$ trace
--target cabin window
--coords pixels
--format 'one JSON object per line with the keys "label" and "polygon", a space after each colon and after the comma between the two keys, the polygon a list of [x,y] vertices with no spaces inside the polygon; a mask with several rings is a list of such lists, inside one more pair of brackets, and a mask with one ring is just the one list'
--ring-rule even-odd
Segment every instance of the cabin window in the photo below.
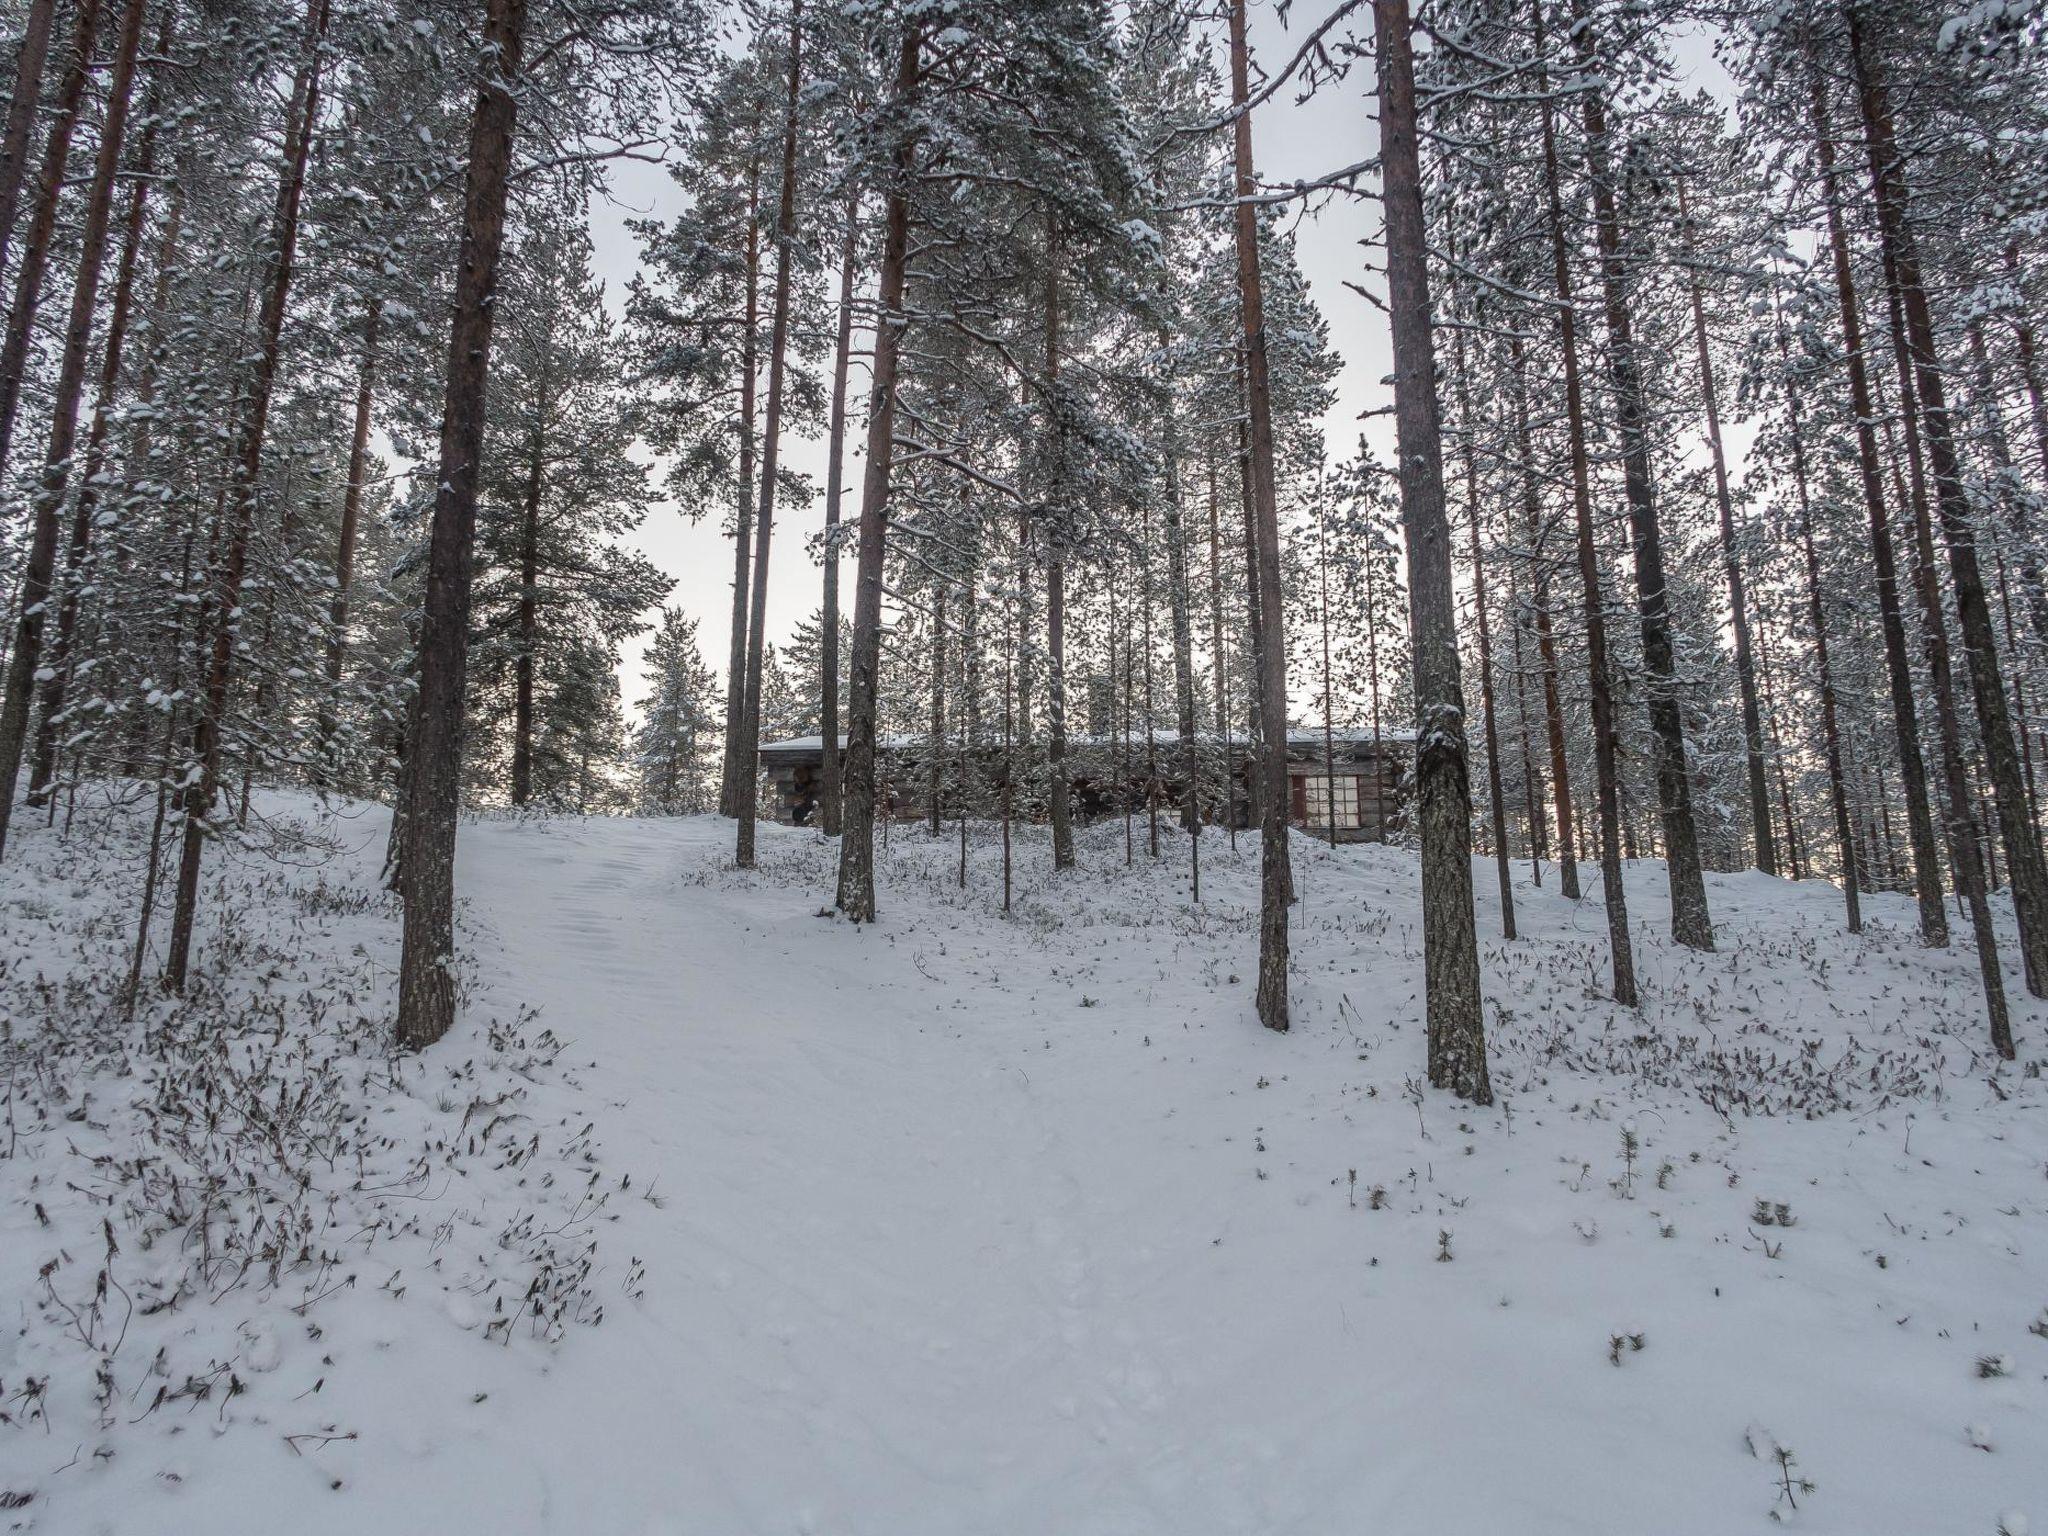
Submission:
{"label": "cabin window", "polygon": [[1348,775],[1337,776],[1334,780],[1327,775],[1310,775],[1304,780],[1306,817],[1308,824],[1327,827],[1333,825],[1340,829],[1361,827],[1359,781],[1356,776]]}

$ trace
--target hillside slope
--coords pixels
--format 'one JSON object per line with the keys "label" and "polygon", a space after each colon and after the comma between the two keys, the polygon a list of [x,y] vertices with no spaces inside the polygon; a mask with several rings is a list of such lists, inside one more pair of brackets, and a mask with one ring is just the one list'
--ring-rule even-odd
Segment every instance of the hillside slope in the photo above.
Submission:
{"label": "hillside slope", "polygon": [[[808,833],[766,827],[759,871],[731,871],[727,822],[488,820],[463,828],[461,879],[475,979],[464,1030],[367,1104],[422,1138],[469,1138],[506,1082],[524,1119],[484,1138],[539,1137],[544,1177],[487,1151],[426,1182],[400,1293],[337,1231],[361,1282],[297,1311],[299,1277],[172,1308],[114,1358],[124,1400],[158,1345],[266,1355],[239,1393],[103,1420],[86,1391],[51,1392],[47,1421],[0,1426],[0,1486],[36,1495],[8,1517],[35,1531],[268,1531],[284,1506],[297,1530],[844,1534],[1428,1532],[1722,1536],[1789,1518],[1814,1531],[1993,1534],[2048,1513],[2048,1138],[2040,1082],[2048,1008],[2016,1008],[2023,1062],[1998,1072],[1980,1037],[1971,957],[1921,951],[1904,901],[1875,898],[1867,934],[1849,938],[1832,888],[1745,876],[1711,881],[1722,952],[1697,956],[1662,944],[1659,870],[1630,866],[1646,1006],[1636,1015],[1604,1004],[1602,916],[1521,881],[1522,940],[1504,945],[1491,903],[1479,913],[1498,1106],[1478,1113],[1424,1087],[1415,865],[1407,852],[1298,843],[1296,1031],[1274,1037],[1250,1020],[1254,839],[1204,838],[1204,906],[1186,900],[1184,841],[1126,867],[1121,823],[1084,832],[1079,870],[1055,882],[1039,838],[1021,838],[1015,912],[1001,915],[995,844],[977,836],[960,890],[957,843],[896,827],[883,860],[882,922],[858,931],[825,916],[831,852]],[[64,1228],[90,1248],[98,1219],[71,1196],[39,1227],[67,1155],[52,1122],[0,1167],[0,1283],[27,1322],[0,1344],[4,1393],[72,1351],[33,1277]],[[93,962],[92,898],[23,916],[66,853],[40,831],[0,874],[16,1028],[33,1030],[23,968]],[[499,1238],[526,1201],[536,1230],[590,1233],[590,1270],[559,1329],[493,1325],[493,1296],[526,1273]],[[396,928],[388,902],[363,895],[358,912],[280,944],[319,986],[321,955],[355,956],[366,1016],[386,1003]],[[279,806],[318,836],[323,890],[367,892],[381,840],[380,812]],[[542,1063],[492,1040],[492,1025],[567,1042]],[[124,823],[96,854],[128,881]],[[74,955],[31,960],[81,930]]]}

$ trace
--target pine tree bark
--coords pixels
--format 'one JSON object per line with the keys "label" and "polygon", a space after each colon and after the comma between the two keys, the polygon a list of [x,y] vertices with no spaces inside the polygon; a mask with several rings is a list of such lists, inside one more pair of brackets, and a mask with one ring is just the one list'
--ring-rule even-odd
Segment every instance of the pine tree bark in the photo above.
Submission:
{"label": "pine tree bark", "polygon": [[1921,448],[1918,400],[1897,285],[1886,268],[1895,369],[1898,373],[1900,414],[1912,486],[1899,499],[1910,509],[1915,585],[1920,607],[1923,641],[1941,748],[1946,830],[1956,889],[1972,925],[1991,1036],[2002,1055],[2011,1049],[2010,1023],[1986,883],[1996,877],[1987,867],[1955,701],[1952,661],[1939,583]]}
{"label": "pine tree bark", "polygon": [[181,808],[182,842],[164,979],[167,990],[182,991],[187,978],[205,840],[219,790],[223,741],[250,539],[256,513],[268,416],[279,363],[283,323],[293,277],[301,201],[321,87],[322,47],[329,16],[328,0],[310,0],[305,57],[295,80],[268,247],[254,364],[238,427],[236,450],[219,504],[226,523],[225,551],[216,566],[197,629],[207,658],[191,749],[195,770],[188,770]]}
{"label": "pine tree bark", "polygon": [[1234,230],[1245,360],[1250,478],[1256,576],[1253,592],[1262,618],[1257,631],[1260,739],[1257,759],[1262,847],[1260,946],[1256,1007],[1259,1019],[1269,1030],[1289,1029],[1288,966],[1288,908],[1293,892],[1289,860],[1286,683],[1274,438],[1257,221],[1249,101],[1246,0],[1231,0],[1229,19],[1232,98],[1236,109],[1233,140]]}
{"label": "pine tree bark", "polygon": [[[1075,862],[1071,813],[1071,790],[1067,762],[1067,703],[1065,661],[1065,529],[1052,528],[1046,574],[1047,680],[1049,803],[1054,870],[1069,870]],[[1060,394],[1059,230],[1048,214],[1045,286],[1047,407],[1051,415],[1051,495],[1062,498],[1067,492],[1066,412]]]}
{"label": "pine tree bark", "polygon": [[1544,796],[1541,771],[1535,757],[1530,733],[1526,662],[1523,639],[1524,617],[1515,565],[1508,565],[1511,659],[1515,684],[1520,758],[1523,778],[1525,819],[1533,884],[1540,889],[1543,882],[1543,863],[1547,856],[1546,824],[1542,807]]}
{"label": "pine tree bark", "polygon": [[821,832],[828,837],[840,835],[843,804],[839,685],[839,538],[843,489],[843,457],[853,312],[853,294],[857,263],[860,191],[857,187],[849,193],[841,255],[835,356],[828,431],[822,612],[820,642],[822,759],[819,816]]}
{"label": "pine tree bark", "polygon": [[400,1049],[418,1050],[438,1043],[455,1021],[454,869],[479,462],[485,427],[488,370],[527,14],[526,0],[487,0],[482,76],[472,115],[434,508],[421,624],[401,867],[404,919],[396,1037]]}
{"label": "pine tree bark", "polygon": [[[156,125],[152,111],[140,139],[103,350],[96,405],[90,423],[70,529],[57,627],[42,674],[39,715],[30,775],[29,803],[40,803],[54,784],[61,726],[72,671],[74,642],[90,552],[109,417],[118,385],[154,157]],[[53,487],[60,500],[70,477],[71,440],[82,395],[82,376],[119,157],[126,129],[143,18],[143,0],[130,0],[118,46],[83,235],[71,317],[53,409],[52,456],[47,458],[36,514]],[[0,705],[0,773],[6,771],[6,710]],[[33,548],[23,589],[29,590],[34,566]],[[6,812],[0,809],[0,846],[4,846]],[[53,456],[62,427],[63,457]],[[168,42],[169,16],[162,31]],[[13,654],[20,654],[19,634]]]}
{"label": "pine tree bark", "polygon": [[738,815],[750,613],[750,586],[755,505],[755,417],[759,296],[759,157],[750,160],[745,271],[745,296],[740,356],[739,451],[739,485],[734,517],[735,559],[727,680],[725,730],[719,796],[719,814],[730,817]]}
{"label": "pine tree bark", "polygon": [[746,680],[737,754],[735,862],[739,868],[754,868],[759,792],[759,753],[768,579],[778,477],[795,231],[799,99],[802,79],[801,2],[791,6],[786,96],[776,230],[776,268],[772,305],[768,390],[765,410],[746,663]]}
{"label": "pine tree bark", "polygon": [[932,634],[931,679],[927,769],[926,818],[928,835],[935,838],[941,834],[943,763],[945,744],[945,681],[947,606],[945,585],[935,582],[932,597]]}
{"label": "pine tree bark", "polygon": [[[1570,260],[1560,188],[1555,128],[1545,69],[1539,68],[1537,80],[1548,226],[1564,377],[1577,552],[1583,603],[1595,757],[1597,814],[1600,836],[1599,858],[1609,936],[1613,997],[1619,1005],[1634,1008],[1638,1000],[1623,878],[1618,741],[1597,540],[1592,515],[1589,465]],[[1540,59],[1545,51],[1542,0],[1531,0],[1536,52]]]}
{"label": "pine tree bark", "polygon": [[[1977,557],[1974,523],[1946,404],[1946,381],[1936,348],[1931,312],[1921,276],[1901,156],[1895,144],[1885,89],[1867,49],[1860,13],[1849,7],[1847,19],[1888,280],[1901,307],[1936,506],[1946,544],[1954,600],[1975,701],[1979,735],[1992,785],[2018,926],[2027,987],[2034,996],[2048,996],[2048,868],[2029,817],[2020,764],[1984,583]],[[2002,1055],[2011,1051],[2009,1031],[1998,1043]]]}
{"label": "pine tree bark", "polygon": [[[891,158],[892,177],[885,196],[884,231],[871,374],[872,382],[859,535],[842,828],[836,899],[837,909],[852,922],[872,922],[877,915],[873,850],[879,654],[898,373],[903,332],[908,323],[904,305],[908,264],[909,186],[915,151],[911,128],[901,130]],[[915,22],[905,25],[891,98],[899,112],[909,107],[917,92],[922,37]],[[1006,838],[1009,788],[1005,786]]]}
{"label": "pine tree bark", "polygon": [[1806,582],[1807,615],[1822,710],[1823,747],[1842,874],[1847,928],[1852,934],[1863,931],[1859,889],[1862,863],[1851,827],[1838,714],[1838,705],[1828,645],[1828,632],[1821,594],[1821,570],[1815,538],[1797,378],[1793,376],[1784,327],[1778,328],[1779,359],[1784,370],[1790,444]]}
{"label": "pine tree bark", "polygon": [[78,0],[72,37],[37,182],[35,202],[24,244],[4,338],[0,343],[0,473],[9,465],[28,357],[58,215],[71,142],[90,74],[101,0]]}
{"label": "pine tree bark", "polygon": [[1471,408],[1464,352],[1464,332],[1456,333],[1454,370],[1462,429],[1460,449],[1468,515],[1484,740],[1490,803],[1490,819],[1504,939],[1516,939],[1517,930],[1495,702],[1487,582],[1480,530],[1480,494],[1474,439],[1476,427]]}
{"label": "pine tree bark", "polygon": [[1696,356],[1716,499],[1725,582],[1728,593],[1744,736],[1746,769],[1756,867],[1768,876],[1778,873],[1771,826],[1745,576],[1737,542],[1716,387],[1685,181],[1677,184],[1683,264],[1686,270]]}
{"label": "pine tree bark", "polygon": [[22,17],[21,39],[17,50],[15,80],[9,100],[4,139],[0,139],[0,270],[4,270],[9,255],[19,207],[19,196],[25,178],[32,131],[39,104],[56,9],[55,0],[31,0]]}
{"label": "pine tree bark", "polygon": [[[1171,376],[1162,389],[1162,445],[1165,464],[1165,536],[1167,545],[1170,622],[1174,657],[1176,715],[1181,741],[1181,769],[1184,781],[1181,808],[1182,825],[1191,837],[1191,866],[1194,870],[1195,899],[1199,900],[1199,850],[1194,845],[1200,830],[1200,755],[1197,733],[1192,646],[1191,601],[1180,460],[1177,401]],[[1161,336],[1162,350],[1168,338]]]}
{"label": "pine tree bark", "polygon": [[526,471],[520,509],[520,569],[515,621],[516,634],[514,724],[510,798],[514,806],[523,806],[531,799],[538,627],[538,598],[540,514],[545,480],[545,435],[540,423],[549,407],[545,364],[534,401],[536,423],[528,435]]}
{"label": "pine tree bark", "polygon": [[1519,334],[1509,338],[1515,429],[1521,471],[1523,515],[1531,574],[1531,620],[1537,643],[1558,840],[1557,855],[1561,893],[1569,900],[1580,900],[1581,893],[1576,847],[1570,768],[1561,697],[1559,664],[1550,608],[1550,574],[1541,549],[1543,538],[1541,489],[1534,456],[1523,346]]}
{"label": "pine tree bark", "polygon": [[[1628,290],[1630,258],[1625,251],[1610,154],[1610,135],[1604,89],[1587,89],[1581,95],[1587,165],[1593,207],[1608,341],[1609,378],[1614,400],[1633,555],[1648,711],[1656,757],[1656,774],[1674,941],[1692,948],[1710,951],[1714,945],[1691,797],[1691,778],[1677,693],[1666,573],[1649,455],[1648,412],[1635,343]],[[1574,43],[1583,77],[1597,80],[1600,67],[1583,0],[1574,0]]]}
{"label": "pine tree bark", "polygon": [[1477,1105],[1491,1104],[1477,957],[1469,834],[1471,808],[1452,573],[1451,538],[1443,480],[1409,12],[1407,0],[1374,0],[1387,280],[1394,355],[1395,410],[1403,516],[1407,539],[1417,730],[1415,797],[1421,849],[1429,1081]]}
{"label": "pine tree bark", "polygon": [[1868,523],[1895,736],[1899,758],[1921,934],[1927,946],[1946,946],[1949,935],[1926,767],[1921,747],[1905,620],[1877,440],[1875,408],[1866,365],[1863,333],[1852,269],[1823,73],[1817,60],[1809,59],[1810,110],[1843,343],[1851,412],[1855,420],[1859,481]]}

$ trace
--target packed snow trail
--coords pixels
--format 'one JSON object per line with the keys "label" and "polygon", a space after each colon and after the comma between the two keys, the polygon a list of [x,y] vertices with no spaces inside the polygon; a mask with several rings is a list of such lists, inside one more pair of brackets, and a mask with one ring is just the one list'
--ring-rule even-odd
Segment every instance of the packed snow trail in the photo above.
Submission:
{"label": "packed snow trail", "polygon": [[[1204,839],[1204,906],[1186,900],[1184,842],[1126,868],[1122,825],[1082,829],[1079,870],[1054,878],[1041,832],[1020,833],[1016,911],[1000,914],[995,839],[977,832],[962,892],[955,843],[898,826],[880,860],[882,921],[857,929],[827,915],[834,849],[809,832],[763,826],[759,870],[734,871],[726,820],[484,818],[462,826],[458,875],[470,989],[458,1032],[403,1070],[386,1108],[398,1150],[476,1137],[472,1107],[527,1058],[499,1041],[545,1028],[570,1044],[518,1099],[495,1147],[541,1136],[546,1157],[439,1160],[403,1235],[363,1247],[358,1282],[295,1312],[289,1287],[195,1300],[152,1321],[181,1361],[221,1359],[246,1389],[94,1427],[73,1398],[54,1426],[0,1426],[0,1488],[35,1492],[8,1523],[37,1532],[579,1536],[1303,1536],[1498,1531],[1523,1536],[1728,1536],[1782,1519],[1841,1536],[1994,1536],[2048,1505],[2048,1137],[2042,1111],[2048,1008],[2016,1004],[2022,1062],[2001,1069],[1983,1047],[1972,955],[1919,949],[1904,898],[1871,897],[1867,935],[1847,936],[1830,886],[1711,876],[1720,952],[1686,952],[1639,924],[1640,1014],[1604,1002],[1604,922],[1517,872],[1523,940],[1504,945],[1490,894],[1478,914],[1498,1107],[1481,1113],[1425,1087],[1415,861],[1401,849],[1296,847],[1294,1033],[1275,1037],[1251,1019],[1257,842]],[[312,963],[330,952],[369,977],[368,1007],[382,1007],[396,955],[396,921],[375,888],[381,811],[313,813],[346,848],[301,907],[357,915],[284,927]],[[495,1232],[530,1199],[538,1223],[597,1238],[584,1315],[557,1343],[493,1325]],[[47,1231],[28,1212],[56,1188],[64,1126],[0,1175],[41,1179],[1,1206],[0,1282],[29,1290],[46,1248],[94,1249],[98,1208],[77,1202]],[[66,956],[34,844],[0,879],[19,954]],[[64,1315],[44,1310],[34,1356],[0,1355],[0,1388],[64,1355]],[[1629,866],[1638,911],[1661,912],[1659,870]],[[209,922],[261,926],[265,914],[214,903]]]}
{"label": "packed snow trail", "polygon": [[[1724,1124],[1687,1103],[1648,1110],[1635,1199],[1616,1196],[1620,1118],[1597,1079],[1541,1096],[1517,1081],[1522,1123],[1401,1092],[1419,1072],[1407,855],[1369,848],[1306,861],[1304,1027],[1283,1041],[1251,1026],[1245,934],[1173,905],[1173,873],[1122,870],[1120,828],[1096,829],[1090,871],[1059,889],[1029,878],[1014,919],[987,913],[988,859],[977,859],[978,902],[949,889],[952,847],[897,828],[880,926],[860,931],[819,914],[831,861],[807,833],[771,836],[757,877],[727,871],[725,821],[489,823],[464,836],[463,886],[508,959],[507,985],[595,1063],[589,1081],[614,1107],[608,1146],[662,1201],[629,1215],[630,1243],[651,1265],[644,1315],[566,1349],[522,1462],[547,1490],[526,1524],[622,1532],[1195,1533],[1465,1530],[1723,1534],[1785,1502],[1744,1437],[1760,1422],[1820,1487],[1799,1512],[1818,1529],[1991,1532],[1999,1510],[2041,1500],[2045,1342],[2023,1332],[2047,1297],[2038,1111],[2019,1147],[1966,1143],[1985,1183],[1964,1216],[1949,1189],[1913,1191],[1899,1147],[1909,1114],[1878,1132],[1867,1116]],[[1885,1231],[1850,1198],[1986,1231],[1921,1267],[1932,1295],[1882,1283],[1873,1245]],[[1833,892],[1750,879],[1716,893],[1767,889],[1806,923],[1827,927]],[[1525,889],[1526,918],[1540,933],[1597,929],[1597,915]],[[2025,1360],[2026,1387],[1974,1379],[1972,1357],[1997,1345]],[[1790,1204],[1799,1227],[1778,1237],[1747,1223],[1756,1195]],[[1959,1138],[1934,1109],[1912,1153],[1944,1161]],[[1701,966],[1707,989],[1754,987],[1742,961]],[[1226,905],[1249,868],[1210,842]],[[1877,1356],[1853,1339],[1911,1327],[1916,1345]],[[1690,959],[1650,945],[1645,973],[1668,983]],[[2002,1456],[1966,1444],[1976,1418],[1999,1420]],[[1937,1298],[1961,1345],[1910,1315]],[[1900,1248],[1929,1242],[1904,1216]],[[1558,1113],[1583,1098],[1596,1124]]]}

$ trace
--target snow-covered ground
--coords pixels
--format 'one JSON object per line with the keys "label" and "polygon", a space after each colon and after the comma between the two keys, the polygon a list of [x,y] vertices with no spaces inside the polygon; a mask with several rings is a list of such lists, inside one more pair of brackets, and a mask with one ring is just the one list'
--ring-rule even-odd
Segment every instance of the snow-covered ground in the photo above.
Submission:
{"label": "snow-covered ground", "polygon": [[[1251,1021],[1253,841],[1204,837],[1204,906],[1188,902],[1181,837],[1127,867],[1121,823],[1083,832],[1080,869],[1055,880],[1041,834],[1021,834],[1016,911],[1001,915],[995,844],[978,834],[960,890],[955,841],[895,827],[883,859],[882,922],[860,931],[827,917],[832,851],[809,833],[765,827],[759,871],[731,870],[729,822],[486,819],[461,833],[470,993],[463,1029],[424,1059],[391,1065],[379,1052],[396,952],[394,910],[374,889],[382,813],[279,798],[273,814],[305,829],[296,857],[238,860],[203,929],[232,1026],[201,1049],[146,1007],[132,1031],[112,1023],[142,820],[58,839],[27,827],[0,872],[0,987],[14,1027],[14,1157],[0,1161],[0,1488],[21,1499],[0,1526],[47,1532],[817,1533],[821,1536],[1223,1536],[1381,1532],[1726,1536],[1785,1518],[1816,1532],[1987,1535],[2048,1527],[2048,1007],[2015,1004],[2022,1063],[2000,1069],[1984,1046],[1971,956],[1921,950],[1904,900],[1872,899],[1867,934],[1847,937],[1833,888],[1747,876],[1710,879],[1722,952],[1698,956],[1663,944],[1661,871],[1630,867],[1645,1008],[1604,1003],[1604,919],[1518,876],[1524,938],[1503,944],[1487,866],[1480,917],[1498,1107],[1477,1112],[1423,1086],[1418,910],[1412,854],[1297,842],[1295,1032],[1275,1037]],[[277,1124],[297,1178],[255,1195],[233,1181]],[[296,1110],[272,1110],[208,1063],[313,1087]],[[154,1313],[92,1298],[101,1271],[179,1301]]]}

